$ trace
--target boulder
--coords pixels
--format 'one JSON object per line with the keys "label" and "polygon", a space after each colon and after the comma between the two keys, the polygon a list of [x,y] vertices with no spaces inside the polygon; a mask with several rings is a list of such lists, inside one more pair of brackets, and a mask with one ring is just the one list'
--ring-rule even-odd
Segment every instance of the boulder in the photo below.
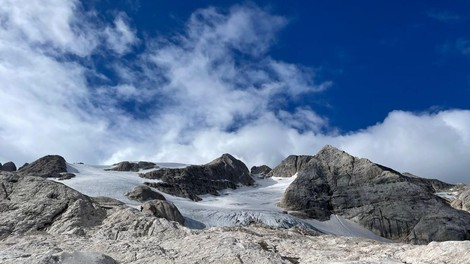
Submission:
{"label": "boulder", "polygon": [[243,162],[235,158],[229,154],[223,154],[220,158],[216,159],[211,162],[204,165],[193,165],[183,168],[164,168],[145,173],[138,174],[141,177],[151,179],[158,179],[164,181],[157,183],[144,183],[147,185],[158,189],[163,192],[182,197],[186,197],[198,202],[201,198],[197,195],[208,194],[218,195],[219,190],[230,188],[235,189],[239,184],[249,186],[253,185],[254,181],[250,174],[249,170]]}
{"label": "boulder", "polygon": [[7,236],[13,233],[21,234],[34,231],[45,231],[53,233],[65,233],[84,234],[83,228],[89,227],[97,225],[105,218],[106,214],[104,210],[98,206],[88,197],[60,183],[43,179],[44,178],[29,176],[23,176],[12,173],[1,172],[0,175],[0,237]]}
{"label": "boulder", "polygon": [[39,176],[45,178],[51,177],[54,178],[60,178],[62,173],[67,173],[67,166],[66,162],[64,158],[58,155],[48,155],[37,160],[23,167],[18,171],[23,175],[28,175]]}
{"label": "boulder", "polygon": [[390,239],[420,244],[431,241],[460,240],[470,239],[470,213],[453,209],[444,199],[434,195],[434,189],[425,184],[426,180],[418,180],[405,176],[394,170],[367,160],[354,157],[331,146],[325,146],[317,155],[311,156],[306,164],[298,172],[298,176],[286,190],[280,202],[280,206],[288,210],[298,211],[312,218],[323,220],[328,220],[331,214],[337,214],[354,221],[377,234]]}
{"label": "boulder", "polygon": [[153,190],[149,187],[145,185],[140,185],[142,186],[137,186],[130,191],[125,194],[129,199],[136,200],[142,202],[152,200],[166,200],[164,196],[161,194]]}
{"label": "boulder", "polygon": [[147,201],[142,204],[142,212],[152,215],[158,218],[164,218],[170,221],[174,221],[179,223],[184,226],[184,218],[181,214],[180,212],[174,204],[164,200],[150,200],[152,201]]}
{"label": "boulder", "polygon": [[250,173],[253,175],[258,175],[265,176],[272,170],[269,166],[265,165],[260,165],[262,166],[254,166],[250,169]]}
{"label": "boulder", "polygon": [[8,162],[4,164],[3,165],[1,169],[2,171],[13,172],[17,170],[16,166],[13,162],[9,161],[11,162]]}
{"label": "boulder", "polygon": [[2,164],[0,162],[0,171],[2,171]]}
{"label": "boulder", "polygon": [[304,168],[312,157],[313,156],[301,155],[291,155],[284,159],[281,163],[281,164],[277,166],[266,175],[269,177],[289,177],[293,176]]}

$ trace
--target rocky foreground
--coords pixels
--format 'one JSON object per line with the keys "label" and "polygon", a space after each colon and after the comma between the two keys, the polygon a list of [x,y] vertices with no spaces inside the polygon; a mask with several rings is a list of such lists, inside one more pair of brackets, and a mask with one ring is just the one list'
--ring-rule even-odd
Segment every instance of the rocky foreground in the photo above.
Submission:
{"label": "rocky foreground", "polygon": [[[90,197],[48,178],[63,179],[70,177],[65,160],[59,156],[47,156],[23,167],[18,171],[8,169],[0,172],[0,263],[98,263],[102,264],[125,263],[467,263],[470,258],[469,197],[468,186],[455,186],[434,180],[428,180],[408,174],[402,174],[364,159],[357,158],[327,145],[316,156],[290,156],[272,171],[267,167],[252,168],[252,174],[261,177],[280,176],[287,177],[297,174],[296,178],[286,191],[279,204],[294,214],[322,220],[331,214],[342,215],[381,235],[402,242],[388,243],[366,239],[325,235],[313,229],[294,227],[286,229],[270,227],[256,222],[246,226],[229,227],[194,230],[183,226],[185,220],[177,208],[160,194],[145,186],[138,186],[126,194],[129,198],[143,202],[138,210],[109,197]],[[197,200],[203,193],[215,193],[224,188],[237,188],[238,184],[251,185],[253,181],[245,165],[231,156],[225,155],[209,164],[198,166],[190,166],[185,169],[161,169],[141,174],[147,178],[156,178],[163,181],[160,190],[171,190],[172,194]],[[121,163],[112,168],[117,171],[137,171],[150,168],[158,169],[155,164]],[[449,201],[436,196],[435,191],[456,190],[456,199]],[[467,240],[459,241],[429,242],[434,240]]]}

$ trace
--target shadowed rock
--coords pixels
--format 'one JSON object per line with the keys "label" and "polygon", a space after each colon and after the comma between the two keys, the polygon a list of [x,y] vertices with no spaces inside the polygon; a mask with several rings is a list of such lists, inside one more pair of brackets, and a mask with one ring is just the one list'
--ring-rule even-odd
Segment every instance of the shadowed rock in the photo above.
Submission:
{"label": "shadowed rock", "polygon": [[428,180],[405,176],[389,168],[373,163],[366,159],[359,159],[330,146],[325,146],[316,156],[311,156],[298,172],[297,179],[287,188],[279,205],[289,210],[299,211],[311,217],[322,220],[328,220],[331,214],[337,214],[354,221],[382,236],[391,239],[415,243],[426,243],[430,241],[457,240],[465,240],[470,239],[470,214],[450,207],[446,201],[434,194],[436,187]]}
{"label": "shadowed rock", "polygon": [[154,191],[149,187],[144,185],[140,186],[135,187],[130,191],[125,194],[129,199],[136,200],[142,202],[152,200],[166,200],[164,196],[158,192]]}
{"label": "shadowed rock", "polygon": [[19,171],[22,175],[26,175],[39,176],[45,178],[51,177],[54,178],[60,178],[62,173],[67,173],[67,167],[66,162],[64,158],[58,155],[48,155],[37,160],[23,167]]}
{"label": "shadowed rock", "polygon": [[266,176],[268,173],[272,171],[272,170],[269,166],[265,165],[260,165],[262,166],[253,166],[250,170],[251,174],[256,175]]}
{"label": "shadowed rock", "polygon": [[13,162],[9,161],[11,162],[8,162],[4,164],[3,165],[0,170],[9,172],[13,172],[17,170],[16,166]]}
{"label": "shadowed rock", "polygon": [[164,218],[170,221],[174,221],[180,223],[182,226],[184,223],[184,218],[181,214],[180,212],[174,204],[164,200],[150,200],[152,201],[147,201],[142,204],[142,212],[152,215],[158,218]]}
{"label": "shadowed rock", "polygon": [[109,169],[105,169],[108,171],[132,171],[137,172],[142,169],[143,170],[155,168],[157,168],[156,163],[141,161],[137,163],[126,161],[124,161],[113,165],[113,167]]}
{"label": "shadowed rock", "polygon": [[218,195],[219,190],[230,188],[235,189],[240,184],[249,186],[255,183],[244,163],[229,154],[224,154],[219,158],[205,165],[192,165],[185,168],[169,169],[171,168],[164,168],[146,173],[139,174],[140,177],[152,179],[159,179],[163,181],[159,183],[144,183],[147,185],[158,189],[163,192],[182,197],[186,197],[196,201],[201,200],[197,195],[208,194]]}

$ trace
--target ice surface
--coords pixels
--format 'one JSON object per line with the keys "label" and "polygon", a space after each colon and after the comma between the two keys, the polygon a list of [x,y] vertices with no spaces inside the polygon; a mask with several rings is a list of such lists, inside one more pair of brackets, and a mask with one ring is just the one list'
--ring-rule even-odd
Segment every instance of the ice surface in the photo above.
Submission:
{"label": "ice surface", "polygon": [[[202,201],[197,202],[163,193],[166,199],[174,203],[185,217],[187,226],[193,228],[201,228],[217,226],[224,226],[247,225],[251,223],[262,223],[274,227],[282,227],[287,228],[295,226],[300,226],[317,230],[327,234],[346,236],[355,236],[384,241],[388,241],[351,221],[333,214],[329,220],[323,222],[311,219],[307,220],[298,218],[287,213],[277,206],[285,190],[295,179],[297,175],[287,178],[275,177],[263,179],[255,176],[255,186],[244,186],[235,190],[229,189],[221,191],[219,196],[207,195],[201,196]],[[158,182],[160,181],[140,178],[137,172],[104,171],[110,166],[97,166],[81,164],[68,164],[68,171],[75,173],[76,177],[61,182],[89,196],[105,196],[117,199],[131,206],[139,206],[139,202],[128,199],[124,194],[144,182]],[[187,164],[171,163],[156,163],[160,167],[182,168]]]}

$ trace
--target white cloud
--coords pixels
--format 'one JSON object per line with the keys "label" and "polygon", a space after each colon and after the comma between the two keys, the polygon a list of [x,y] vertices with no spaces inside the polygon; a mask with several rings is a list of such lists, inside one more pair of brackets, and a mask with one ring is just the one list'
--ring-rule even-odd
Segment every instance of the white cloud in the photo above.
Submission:
{"label": "white cloud", "polygon": [[[276,34],[287,22],[284,18],[272,15],[255,6],[236,6],[225,12],[214,8],[198,10],[191,17],[183,33],[168,38],[164,36],[146,43],[147,49],[134,61],[109,62],[119,77],[118,84],[96,84],[89,81],[90,74],[107,82],[105,76],[80,60],[66,61],[62,55],[73,54],[85,57],[110,49],[114,51],[113,58],[127,53],[139,42],[125,15],[120,14],[111,22],[97,21],[95,16],[85,13],[76,1],[50,1],[4,1],[0,7],[0,99],[0,161],[13,160],[19,164],[47,154],[61,154],[70,162],[111,163],[123,160],[148,160],[205,163],[227,151],[242,159],[250,166],[265,163],[273,167],[289,154],[315,154],[324,144],[332,144],[352,153],[403,171],[453,181],[468,181],[468,167],[470,163],[470,113],[466,110],[453,110],[420,114],[396,111],[391,113],[382,123],[347,135],[341,135],[328,125],[328,119],[319,115],[307,105],[302,104],[302,96],[323,91],[330,86],[330,82],[316,82],[314,70],[269,57],[269,48],[275,44]],[[295,105],[294,109],[287,108],[288,102]]]}
{"label": "white cloud", "polygon": [[407,171],[425,177],[433,177],[455,182],[469,182],[470,178],[469,168],[470,160],[470,110],[449,110],[436,113],[415,114],[407,112],[397,111],[391,112],[387,118],[381,123],[350,135],[343,136],[335,139],[339,147],[355,155],[369,158],[376,162],[393,168],[400,171]]}
{"label": "white cloud", "polygon": [[76,0],[65,1],[57,0],[31,1],[29,0],[4,0],[0,5],[0,13],[2,24],[2,29],[8,31],[9,41],[16,40],[21,40],[27,42],[32,46],[38,46],[44,49],[47,47],[49,52],[69,52],[81,56],[88,56],[98,44],[98,39],[94,33],[92,24],[87,23],[87,14],[80,12],[80,3]]}
{"label": "white cloud", "polygon": [[112,50],[120,55],[122,55],[130,51],[133,46],[138,43],[138,39],[135,34],[135,30],[131,29],[127,21],[128,19],[126,15],[122,13],[120,13],[115,17],[114,24],[111,28],[111,26],[106,27],[104,32],[108,46]]}

